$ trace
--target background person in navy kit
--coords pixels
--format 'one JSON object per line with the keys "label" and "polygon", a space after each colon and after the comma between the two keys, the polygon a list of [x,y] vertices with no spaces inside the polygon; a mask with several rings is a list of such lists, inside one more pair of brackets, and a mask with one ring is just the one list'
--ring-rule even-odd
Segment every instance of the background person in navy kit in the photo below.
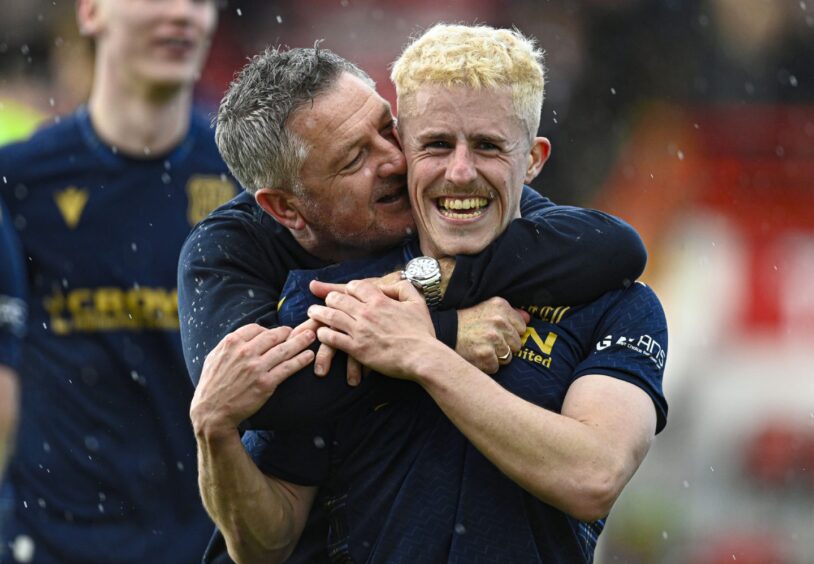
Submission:
{"label": "background person in navy kit", "polygon": [[[201,223],[186,242],[179,266],[180,307],[186,359],[194,380],[207,353],[229,329],[254,322],[276,326],[276,305],[285,275],[291,268],[320,266],[344,257],[365,256],[399,242],[413,227],[404,189],[405,160],[397,145],[389,108],[374,91],[364,72],[325,50],[296,49],[286,52],[272,50],[256,57],[242,72],[220,106],[218,125],[219,148],[231,167],[263,209],[257,209],[250,194],[241,195]],[[515,222],[504,235],[510,252],[528,251],[529,260],[517,265],[518,285],[544,299],[594,298],[609,288],[621,287],[642,271],[642,245],[629,226],[596,211],[556,207],[532,191],[525,190],[534,218]],[[216,376],[197,389],[201,400],[193,404],[192,415],[199,441],[201,470],[233,473],[248,460],[235,431],[234,414],[229,415],[224,429],[215,429],[219,407],[238,400],[243,406],[242,418],[253,414],[271,392],[254,380],[246,380],[242,398],[235,398],[235,373],[214,369]],[[251,324],[225,339],[235,345],[253,339],[269,353],[262,362],[269,365],[275,383],[315,358],[306,348],[314,338],[306,332],[291,338],[287,328],[265,329]],[[482,257],[456,259],[463,275],[450,295],[482,301],[490,295],[467,294],[467,286],[478,286],[478,272],[488,281],[497,275],[489,271],[490,257],[487,251]],[[270,399],[276,407],[285,406],[276,397],[317,398],[337,380],[316,381],[303,374],[286,382]],[[269,148],[266,140],[281,138],[285,132],[307,147],[303,164],[283,163],[269,169],[267,154],[279,157],[288,147]],[[504,320],[510,334],[489,344],[491,358],[519,345],[521,329]],[[299,406],[289,424],[327,415],[314,409],[318,401]],[[294,109],[272,111],[280,91],[294,99]],[[203,497],[216,495],[217,486],[202,472]],[[284,393],[285,387],[296,382],[310,388],[311,395]],[[502,299],[506,314],[524,321]],[[372,224],[376,237],[359,229]],[[354,149],[346,154],[341,148],[347,144]],[[586,275],[586,269],[597,268],[595,275]],[[274,416],[274,410],[263,409],[265,415]],[[241,497],[229,495],[226,504]],[[522,279],[530,272],[534,280]],[[222,508],[209,506],[216,514]],[[458,329],[469,329],[463,321]]]}
{"label": "background person in navy kit", "polygon": [[0,172],[8,179],[0,188],[29,261],[30,326],[20,365],[22,404],[18,445],[7,478],[15,496],[14,508],[2,541],[7,548],[33,543],[33,560],[68,562],[189,562],[198,559],[212,528],[197,494],[194,441],[187,415],[192,391],[185,374],[178,331],[175,273],[179,249],[191,226],[236,192],[236,186],[219,156],[207,118],[192,111],[193,85],[201,70],[217,20],[217,6],[213,1],[81,0],[76,5],[80,32],[95,39],[95,73],[89,104],[36,133],[29,141],[0,149]]}

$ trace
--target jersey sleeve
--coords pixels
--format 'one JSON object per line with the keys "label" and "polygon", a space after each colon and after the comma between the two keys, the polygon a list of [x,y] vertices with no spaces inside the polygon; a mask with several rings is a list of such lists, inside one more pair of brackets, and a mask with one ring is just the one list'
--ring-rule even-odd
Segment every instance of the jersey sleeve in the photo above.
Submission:
{"label": "jersey sleeve", "polygon": [[256,240],[256,235],[239,222],[225,217],[210,219],[196,226],[182,247],[178,270],[178,307],[184,356],[189,374],[194,384],[198,383],[205,357],[225,335],[246,324],[257,323],[266,327],[273,327],[278,325],[276,307],[287,272],[281,272],[267,252],[266,247]]}
{"label": "jersey sleeve", "polygon": [[521,207],[522,217],[511,222],[507,230],[488,247],[476,255],[456,257],[456,266],[440,308],[467,308],[495,295],[503,297],[516,306],[531,304],[572,305],[590,302],[607,292],[629,286],[643,272],[647,257],[643,243],[637,232],[626,222],[600,211],[568,206],[557,206],[525,186]]}
{"label": "jersey sleeve", "polygon": [[314,426],[309,426],[293,431],[247,431],[242,438],[243,444],[251,458],[262,472],[296,484],[308,486],[318,485],[328,479],[331,464],[333,437],[330,431]]}
{"label": "jersey sleeve", "polygon": [[21,247],[7,210],[0,200],[0,263],[2,267],[0,271],[0,364],[13,368],[17,368],[19,362],[21,342],[26,329],[27,317],[26,290],[23,261]]}
{"label": "jersey sleeve", "polygon": [[617,378],[638,386],[649,395],[655,406],[657,417],[657,432],[661,431],[666,424],[668,408],[662,385],[668,345],[667,325],[662,306],[654,292],[642,283],[638,283],[621,294],[621,298],[603,317],[594,334],[595,338],[588,356],[575,368],[574,379],[587,375],[605,375]]}

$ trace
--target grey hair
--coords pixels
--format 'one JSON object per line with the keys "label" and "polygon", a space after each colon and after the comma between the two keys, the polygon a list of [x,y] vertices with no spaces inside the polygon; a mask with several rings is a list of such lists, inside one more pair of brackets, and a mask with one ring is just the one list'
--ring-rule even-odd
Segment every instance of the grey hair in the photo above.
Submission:
{"label": "grey hair", "polygon": [[319,49],[319,40],[312,48],[298,48],[286,50],[279,47],[266,49],[263,53],[253,57],[232,82],[219,106],[215,136],[218,149],[232,173],[248,192],[254,193],[262,187],[280,188],[300,195],[302,188],[299,178],[301,167],[308,155],[309,148],[303,140],[287,128],[286,122],[294,112],[331,87],[345,71],[361,79],[375,89],[375,84],[366,73],[354,64],[326,49]]}

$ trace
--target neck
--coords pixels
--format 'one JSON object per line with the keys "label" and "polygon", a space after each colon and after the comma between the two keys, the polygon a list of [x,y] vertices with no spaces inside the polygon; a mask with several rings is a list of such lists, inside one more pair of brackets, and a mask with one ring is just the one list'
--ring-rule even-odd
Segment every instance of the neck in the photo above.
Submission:
{"label": "neck", "polygon": [[192,98],[192,86],[162,87],[151,86],[113,79],[115,71],[106,74],[97,65],[96,72],[99,79],[94,82],[89,102],[89,112],[95,130],[104,142],[129,155],[139,157],[166,153],[179,143],[188,132]]}
{"label": "neck", "polygon": [[308,228],[300,230],[288,229],[300,246],[310,254],[324,261],[331,263],[337,263],[350,260],[355,260],[368,257],[375,251],[371,249],[344,246],[335,242],[328,244],[320,242],[321,238]]}

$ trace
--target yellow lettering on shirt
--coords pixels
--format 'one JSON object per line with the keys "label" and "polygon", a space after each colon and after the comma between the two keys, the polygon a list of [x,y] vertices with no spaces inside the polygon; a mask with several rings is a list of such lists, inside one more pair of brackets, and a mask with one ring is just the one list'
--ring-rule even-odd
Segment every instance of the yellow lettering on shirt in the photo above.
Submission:
{"label": "yellow lettering on shirt", "polygon": [[99,287],[97,288],[74,288],[64,294],[60,289],[43,299],[43,305],[50,317],[50,330],[57,335],[66,335],[79,332],[162,330],[179,330],[176,289],[137,287],[131,288]]}

